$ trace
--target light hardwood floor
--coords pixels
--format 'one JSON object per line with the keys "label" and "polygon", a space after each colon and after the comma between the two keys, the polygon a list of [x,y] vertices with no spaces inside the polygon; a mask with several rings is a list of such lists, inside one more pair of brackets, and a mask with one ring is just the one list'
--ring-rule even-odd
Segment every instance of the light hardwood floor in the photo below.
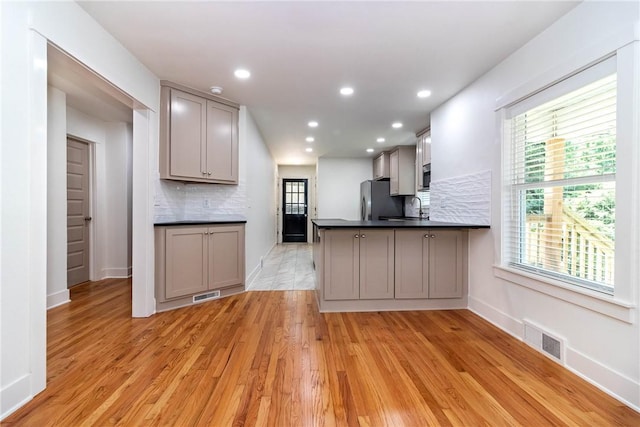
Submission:
{"label": "light hardwood floor", "polygon": [[318,314],[313,291],[272,291],[250,292],[141,319],[130,318],[130,280],[106,280],[72,288],[72,303],[48,311],[48,388],[2,423],[7,426],[160,425],[191,426],[322,426],[342,425],[359,426],[515,426],[578,425],[583,426],[640,425],[640,415],[468,311],[454,311]]}

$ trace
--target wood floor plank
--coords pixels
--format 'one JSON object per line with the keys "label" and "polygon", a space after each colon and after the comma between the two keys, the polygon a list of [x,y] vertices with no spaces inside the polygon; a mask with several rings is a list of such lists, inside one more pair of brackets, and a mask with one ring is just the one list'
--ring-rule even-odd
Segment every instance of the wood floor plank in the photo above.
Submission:
{"label": "wood floor plank", "polygon": [[559,425],[596,426],[640,426],[640,415],[550,360],[466,310],[411,312],[347,313],[318,313],[314,291],[279,291],[249,292],[141,319],[131,319],[131,281],[112,279],[74,287],[71,291],[72,303],[48,311],[48,382],[46,390],[2,422],[3,426],[278,426],[536,426]]}

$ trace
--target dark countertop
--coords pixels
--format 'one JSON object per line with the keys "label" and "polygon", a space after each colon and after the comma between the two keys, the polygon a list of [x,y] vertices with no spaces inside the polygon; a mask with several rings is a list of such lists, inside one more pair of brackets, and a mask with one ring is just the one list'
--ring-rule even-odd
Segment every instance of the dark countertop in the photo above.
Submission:
{"label": "dark countertop", "polygon": [[468,229],[491,228],[487,225],[467,224],[440,222],[436,221],[408,219],[404,220],[400,219],[367,221],[357,220],[329,219],[312,219],[312,223],[321,229],[338,228],[441,228],[464,229]]}
{"label": "dark countertop", "polygon": [[246,218],[238,215],[217,215],[209,217],[176,218],[168,217],[159,217],[154,220],[154,226],[192,225],[219,224],[245,223],[247,222]]}

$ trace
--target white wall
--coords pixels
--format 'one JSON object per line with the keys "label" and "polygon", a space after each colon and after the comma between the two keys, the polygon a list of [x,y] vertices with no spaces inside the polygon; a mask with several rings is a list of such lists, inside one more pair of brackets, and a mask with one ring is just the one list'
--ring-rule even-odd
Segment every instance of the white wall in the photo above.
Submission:
{"label": "white wall", "polygon": [[282,242],[282,231],[283,227],[282,222],[282,180],[288,178],[302,178],[308,180],[308,209],[307,232],[308,242],[312,242],[312,226],[311,219],[317,217],[316,194],[316,165],[310,165],[298,166],[296,165],[278,165],[278,179],[276,199],[276,213],[278,220],[278,242]]}
{"label": "white wall", "polygon": [[[0,418],[4,417],[22,405],[46,386],[47,203],[47,40],[52,42],[137,101],[140,112],[134,120],[134,131],[133,213],[135,218],[132,238],[136,249],[133,260],[136,271],[133,288],[133,310],[135,315],[148,315],[153,312],[153,258],[152,191],[149,169],[154,152],[149,149],[157,146],[159,91],[159,80],[74,2],[0,2],[2,63],[0,76],[2,99],[2,151],[0,204],[3,208],[0,214],[1,244],[0,275],[0,340],[1,356],[0,377]],[[145,110],[144,105],[154,111]]]}
{"label": "white wall", "polygon": [[131,213],[132,191],[131,184],[132,162],[132,125],[124,122],[110,122],[105,124],[105,166],[104,203],[103,217],[107,233],[104,263],[101,276],[106,277],[129,277],[131,273]]}
{"label": "white wall", "polygon": [[51,308],[69,301],[69,292],[67,286],[67,237],[66,170],[67,166],[66,159],[67,142],[66,125],[66,94],[55,87],[48,87],[47,111],[48,115],[47,144],[47,284],[47,308]]}
{"label": "white wall", "polygon": [[275,201],[275,180],[276,170],[275,163],[248,109],[242,105],[240,112],[240,136],[245,135],[241,139],[245,146],[245,155],[247,203],[246,215],[247,219],[246,230],[246,258],[247,286],[259,272],[261,265],[261,259],[272,249],[276,242],[275,217],[276,210]]}
{"label": "white wall", "polygon": [[360,185],[362,181],[372,179],[373,169],[371,158],[319,158],[317,166],[317,217],[324,219],[337,218],[349,220],[360,220]]}
{"label": "white wall", "polygon": [[[471,231],[470,236],[469,269],[470,291],[469,304],[471,309],[517,337],[523,338],[523,322],[527,319],[566,341],[567,346],[566,361],[567,367],[636,408],[640,408],[640,333],[637,316],[622,307],[613,307],[636,320],[622,321],[593,309],[536,291],[496,277],[493,265],[500,262],[501,166],[501,141],[499,116],[495,111],[497,99],[533,80],[545,79],[569,61],[579,63],[581,58],[597,55],[602,46],[618,38],[618,32],[633,33],[634,24],[637,38],[639,10],[637,2],[621,3],[600,3],[588,2],[580,5],[474,83],[434,111],[431,116],[433,181],[488,170],[492,170],[492,229],[485,231]],[[633,282],[635,300],[630,302],[638,306],[638,279]],[[635,116],[636,130],[639,118]]]}

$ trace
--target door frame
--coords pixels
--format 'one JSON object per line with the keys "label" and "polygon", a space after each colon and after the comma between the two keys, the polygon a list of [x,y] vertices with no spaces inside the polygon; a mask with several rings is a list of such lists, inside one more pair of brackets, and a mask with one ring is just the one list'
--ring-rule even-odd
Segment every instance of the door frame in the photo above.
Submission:
{"label": "door frame", "polygon": [[[314,165],[293,166],[289,165],[278,165],[276,180],[276,190],[275,194],[276,204],[276,230],[277,244],[282,243],[283,218],[282,211],[282,184],[284,179],[308,179],[308,185],[307,189],[308,195],[308,206],[307,239],[307,243],[312,243],[313,228],[310,220],[316,216],[317,212],[317,198],[316,189],[317,181],[315,172],[316,168]],[[309,170],[296,170],[299,168],[309,168]]]}
{"label": "door frame", "polygon": [[[310,202],[310,191],[309,187],[310,183],[310,179],[306,177],[289,177],[281,179],[281,190],[279,199],[280,201],[279,211],[281,215],[281,229],[279,235],[279,243],[308,243],[310,235],[309,230],[311,205]],[[306,242],[284,242],[285,204],[285,181],[294,181],[296,182],[305,181],[305,203],[306,207],[305,232]]]}

